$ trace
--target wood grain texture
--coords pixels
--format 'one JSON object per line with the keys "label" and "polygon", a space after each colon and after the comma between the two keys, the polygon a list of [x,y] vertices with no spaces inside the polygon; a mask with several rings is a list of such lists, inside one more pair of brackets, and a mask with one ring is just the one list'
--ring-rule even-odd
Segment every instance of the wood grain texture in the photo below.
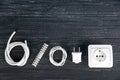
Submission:
{"label": "wood grain texture", "polygon": [[[0,80],[55,80],[120,80],[120,1],[118,0],[0,0]],[[4,52],[6,45],[8,39],[10,35],[14,30],[18,31],[13,40],[14,41],[23,41],[26,39],[28,42],[29,47],[31,52],[30,57],[27,63],[24,67],[17,67],[9,66],[5,61],[4,56]],[[113,46],[114,56],[114,67],[110,69],[92,69],[88,68],[87,47],[90,44],[110,44]],[[49,61],[48,57],[49,51],[54,45],[60,45],[65,48],[68,53],[68,58],[65,65],[62,67],[56,67],[52,65]],[[71,62],[71,55],[72,47],[74,46],[80,46],[83,53],[83,62],[78,65],[75,65],[75,64]],[[49,48],[43,57],[37,68],[34,68],[31,64],[34,59],[42,46],[44,42],[49,42],[50,47]],[[18,54],[11,55],[16,59],[20,56],[21,56],[20,52],[22,52],[22,50],[18,48],[13,50]]]}

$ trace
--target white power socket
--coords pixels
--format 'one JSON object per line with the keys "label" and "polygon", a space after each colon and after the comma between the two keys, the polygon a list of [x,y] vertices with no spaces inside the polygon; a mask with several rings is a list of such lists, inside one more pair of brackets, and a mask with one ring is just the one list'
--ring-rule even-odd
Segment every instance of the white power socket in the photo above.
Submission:
{"label": "white power socket", "polygon": [[109,68],[113,67],[113,53],[112,46],[110,45],[89,45],[88,48],[88,59],[89,67],[92,68]]}

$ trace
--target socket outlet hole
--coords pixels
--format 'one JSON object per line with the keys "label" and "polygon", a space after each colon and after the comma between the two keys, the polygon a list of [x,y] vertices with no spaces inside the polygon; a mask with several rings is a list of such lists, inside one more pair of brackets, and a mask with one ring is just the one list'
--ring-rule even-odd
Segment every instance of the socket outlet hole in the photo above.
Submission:
{"label": "socket outlet hole", "polygon": [[106,59],[106,55],[104,51],[100,50],[96,50],[94,53],[95,57],[95,61],[96,60],[99,62],[104,62]]}

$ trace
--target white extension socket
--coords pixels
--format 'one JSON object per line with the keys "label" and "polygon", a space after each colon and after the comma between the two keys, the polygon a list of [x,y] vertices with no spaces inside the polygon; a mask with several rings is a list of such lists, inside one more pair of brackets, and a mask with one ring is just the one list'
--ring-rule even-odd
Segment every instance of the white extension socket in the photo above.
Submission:
{"label": "white extension socket", "polygon": [[113,67],[113,53],[112,46],[110,45],[89,45],[88,48],[88,63],[90,68],[109,68]]}

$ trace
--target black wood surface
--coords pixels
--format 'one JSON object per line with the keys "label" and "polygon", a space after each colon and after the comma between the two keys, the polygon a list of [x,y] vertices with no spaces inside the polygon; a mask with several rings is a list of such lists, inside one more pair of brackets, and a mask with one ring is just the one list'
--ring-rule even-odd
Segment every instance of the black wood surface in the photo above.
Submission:
{"label": "black wood surface", "polygon": [[[0,80],[120,80],[120,0],[0,0]],[[18,31],[17,32],[17,33],[12,41],[24,41],[25,39],[28,41],[28,45],[31,53],[27,63],[24,67],[14,67],[9,65],[5,62],[4,55],[4,49],[5,51],[7,41],[9,37],[14,30]],[[87,48],[89,44],[110,44],[113,46],[114,56],[114,67],[109,69],[90,69],[88,66],[88,61]],[[68,53],[68,57],[66,63],[63,67],[56,67],[52,65],[49,61],[49,51],[52,47],[58,45],[59,45],[66,49]],[[71,62],[71,57],[72,47],[74,46],[80,46],[83,53],[82,59],[82,63],[75,65],[75,64]],[[45,42],[49,43],[49,48],[46,52],[39,64],[37,68],[34,68],[31,64],[42,46]],[[19,60],[21,56],[22,58],[23,53],[22,49],[18,48],[15,48],[11,54],[11,55],[15,60]],[[59,59],[62,58],[57,55],[56,56],[58,56],[55,58]]]}

